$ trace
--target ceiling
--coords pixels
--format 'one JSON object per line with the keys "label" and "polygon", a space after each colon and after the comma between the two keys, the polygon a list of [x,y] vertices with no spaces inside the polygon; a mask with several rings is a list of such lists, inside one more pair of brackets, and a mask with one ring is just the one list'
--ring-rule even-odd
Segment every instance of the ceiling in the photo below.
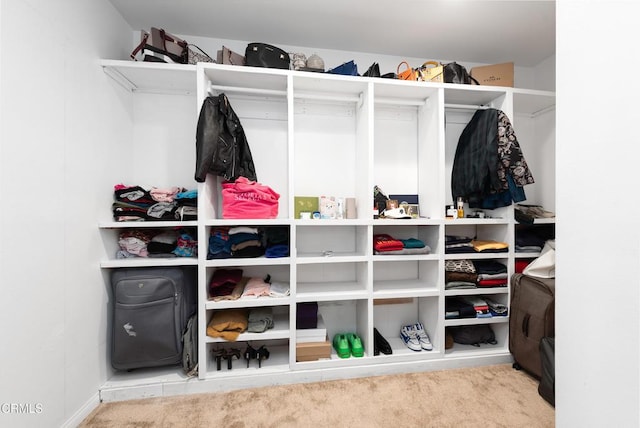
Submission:
{"label": "ceiling", "polygon": [[496,63],[513,61],[516,66],[530,67],[555,54],[555,18],[556,2],[544,0],[530,1],[450,0],[409,0],[393,2],[378,0],[109,0],[135,30],[159,27],[175,34],[234,40],[257,41],[273,44],[420,58],[481,63]]}

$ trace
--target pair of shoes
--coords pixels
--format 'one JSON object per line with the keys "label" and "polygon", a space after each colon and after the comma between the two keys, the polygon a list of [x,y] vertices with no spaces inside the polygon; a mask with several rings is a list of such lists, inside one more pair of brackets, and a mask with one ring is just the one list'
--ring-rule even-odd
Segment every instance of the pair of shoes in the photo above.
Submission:
{"label": "pair of shoes", "polygon": [[364,357],[364,349],[361,338],[356,333],[340,333],[333,336],[333,346],[339,358],[349,358],[350,356],[359,357]]}
{"label": "pair of shoes", "polygon": [[235,348],[227,349],[221,348],[223,349],[213,349],[212,353],[216,361],[217,369],[218,371],[221,370],[221,363],[222,359],[227,360],[227,369],[230,370],[232,369],[232,359],[240,359],[240,351]]}
{"label": "pair of shoes", "polygon": [[263,345],[259,348],[257,350],[253,348],[250,344],[247,344],[247,347],[244,352],[244,357],[247,362],[247,369],[249,366],[251,359],[258,359],[259,368],[261,368],[261,364],[262,360],[268,359],[270,354],[266,347]]}
{"label": "pair of shoes", "polygon": [[422,323],[417,323],[412,325],[406,325],[401,328],[400,337],[408,348],[414,351],[422,351],[420,350],[432,351],[433,347],[429,337],[424,329]]}
{"label": "pair of shoes", "polygon": [[374,355],[378,356],[380,352],[386,355],[392,354],[392,349],[390,345],[386,339],[380,334],[378,330],[374,326]]}

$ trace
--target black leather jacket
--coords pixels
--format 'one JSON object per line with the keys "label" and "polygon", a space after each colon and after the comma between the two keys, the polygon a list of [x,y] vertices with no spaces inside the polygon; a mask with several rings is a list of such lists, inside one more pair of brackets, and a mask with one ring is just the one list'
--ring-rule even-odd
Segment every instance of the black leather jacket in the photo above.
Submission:
{"label": "black leather jacket", "polygon": [[202,106],[197,126],[196,141],[196,160],[195,181],[204,183],[207,172],[223,177],[227,180],[234,181],[238,176],[243,176],[252,181],[257,181],[257,178],[251,152],[243,129],[239,119],[233,110],[225,94],[221,94],[215,97],[210,96],[205,99]]}

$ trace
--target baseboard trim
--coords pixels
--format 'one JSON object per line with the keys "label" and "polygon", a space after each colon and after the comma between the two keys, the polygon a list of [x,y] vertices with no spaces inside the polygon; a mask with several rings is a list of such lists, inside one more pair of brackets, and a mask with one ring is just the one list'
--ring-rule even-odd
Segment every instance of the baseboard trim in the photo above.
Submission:
{"label": "baseboard trim", "polygon": [[221,392],[258,387],[292,384],[386,375],[473,367],[500,364],[509,364],[514,362],[510,353],[501,353],[484,356],[473,356],[421,361],[391,362],[384,364],[368,365],[315,369],[286,371],[277,374],[264,372],[264,374],[253,372],[247,375],[217,378],[197,379],[181,379],[177,380],[165,377],[159,380],[147,379],[140,379],[136,382],[107,382],[100,390],[100,400],[104,402],[112,402],[144,398],[173,396],[202,393]]}
{"label": "baseboard trim", "polygon": [[100,403],[100,397],[99,393],[96,393],[61,426],[63,428],[74,428],[80,425],[85,418],[95,409],[97,408]]}

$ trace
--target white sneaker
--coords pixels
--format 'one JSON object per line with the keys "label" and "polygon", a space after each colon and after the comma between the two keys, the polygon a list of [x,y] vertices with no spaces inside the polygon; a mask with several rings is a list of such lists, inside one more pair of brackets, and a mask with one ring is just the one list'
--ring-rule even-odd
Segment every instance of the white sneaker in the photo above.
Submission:
{"label": "white sneaker", "polygon": [[418,323],[412,326],[415,330],[416,336],[421,347],[422,350],[431,351],[433,348],[432,344],[428,335],[424,329],[422,323]]}
{"label": "white sneaker", "polygon": [[420,351],[422,350],[414,325],[408,325],[402,327],[400,332],[400,336],[403,341],[408,348],[414,351]]}

